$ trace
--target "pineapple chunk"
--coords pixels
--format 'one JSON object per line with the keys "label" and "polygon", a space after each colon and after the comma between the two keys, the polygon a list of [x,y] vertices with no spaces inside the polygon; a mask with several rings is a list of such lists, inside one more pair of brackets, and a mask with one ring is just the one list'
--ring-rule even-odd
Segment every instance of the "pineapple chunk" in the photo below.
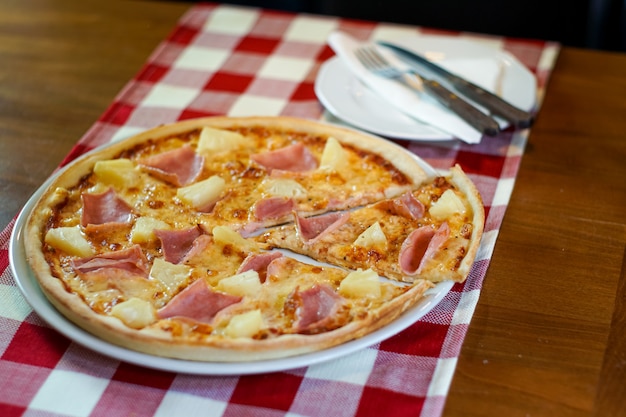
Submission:
{"label": "pineapple chunk", "polygon": [[207,207],[219,200],[220,196],[226,188],[224,179],[218,176],[212,176],[207,179],[178,189],[177,192],[177,196],[181,201],[194,207],[200,209]]}
{"label": "pineapple chunk", "polygon": [[251,337],[257,333],[260,330],[263,323],[263,319],[260,310],[252,310],[232,317],[232,318],[224,330],[224,334],[229,337],[235,338],[240,337]]}
{"label": "pineapple chunk", "polygon": [[377,273],[370,269],[364,270],[359,269],[350,273],[343,279],[339,286],[339,292],[343,295],[353,298],[371,297],[376,298],[381,296],[381,284]]}
{"label": "pineapple chunk", "polygon": [[130,234],[132,243],[143,243],[150,242],[156,239],[156,235],[154,234],[154,230],[169,229],[169,225],[163,221],[150,217],[141,217],[136,220]]}
{"label": "pineapple chunk", "polygon": [[71,255],[83,257],[93,256],[95,253],[93,249],[88,241],[81,232],[80,226],[73,226],[69,227],[60,227],[51,229],[46,233],[45,240],[46,243],[55,248],[63,251]]}
{"label": "pineapple chunk", "polygon": [[306,195],[307,191],[303,186],[296,181],[291,179],[281,179],[267,178],[263,180],[261,185],[265,191],[269,194],[273,196],[290,198],[291,197],[300,197]]}
{"label": "pineapple chunk", "polygon": [[368,248],[376,247],[384,250],[387,246],[388,241],[381,227],[379,222],[377,221],[366,229],[366,230],[359,235],[354,242],[354,245],[363,247]]}
{"label": "pineapple chunk", "polygon": [[98,161],[94,167],[94,172],[101,182],[115,186],[133,187],[139,182],[139,174],[131,160],[122,158],[121,159]]}
{"label": "pineapple chunk", "polygon": [[258,252],[258,247],[254,243],[249,241],[245,239],[237,232],[227,226],[215,226],[212,230],[213,238],[216,243],[224,245],[229,244],[235,247],[240,249],[245,252]]}
{"label": "pineapple chunk", "polygon": [[239,296],[253,296],[259,293],[262,288],[258,273],[253,270],[249,270],[223,279],[218,282],[216,289],[220,291]]}
{"label": "pineapple chunk", "polygon": [[467,212],[462,200],[453,192],[455,191],[449,189],[445,191],[437,201],[430,207],[429,212],[432,217],[436,220],[444,220],[449,218],[455,214]]}
{"label": "pineapple chunk", "polygon": [[347,161],[348,157],[347,153],[338,140],[332,137],[329,137],[325,145],[320,162],[320,169],[325,169],[337,171],[343,170],[347,165]]}
{"label": "pineapple chunk", "polygon": [[124,322],[129,327],[137,329],[145,327],[155,321],[156,316],[153,306],[147,301],[137,298],[131,298],[127,300],[115,305],[111,310],[110,314],[113,316],[118,318]]}
{"label": "pineapple chunk", "polygon": [[150,277],[159,281],[171,292],[176,291],[181,285],[185,283],[190,276],[191,272],[191,268],[189,266],[180,264],[173,264],[161,258],[156,258],[154,261],[150,271]]}
{"label": "pineapple chunk", "polygon": [[200,134],[197,150],[200,153],[213,153],[233,150],[245,144],[247,139],[242,135],[236,132],[208,127],[204,127]]}

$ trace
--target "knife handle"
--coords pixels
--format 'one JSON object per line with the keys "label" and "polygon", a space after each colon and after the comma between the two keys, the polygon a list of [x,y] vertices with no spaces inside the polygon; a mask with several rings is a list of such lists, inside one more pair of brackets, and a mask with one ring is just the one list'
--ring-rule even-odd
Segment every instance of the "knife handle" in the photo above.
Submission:
{"label": "knife handle", "polygon": [[467,97],[482,105],[489,110],[493,114],[506,120],[517,128],[526,128],[531,126],[534,120],[533,115],[512,105],[494,94],[474,84],[459,77],[455,77],[452,83],[456,89]]}
{"label": "knife handle", "polygon": [[473,106],[437,82],[433,80],[422,79],[424,89],[441,103],[483,134],[489,136],[494,136],[498,134],[499,130],[499,126],[496,121]]}

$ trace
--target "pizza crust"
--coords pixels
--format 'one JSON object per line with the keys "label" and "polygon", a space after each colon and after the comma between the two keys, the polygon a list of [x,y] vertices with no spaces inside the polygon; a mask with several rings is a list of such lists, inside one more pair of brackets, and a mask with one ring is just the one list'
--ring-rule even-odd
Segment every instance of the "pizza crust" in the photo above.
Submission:
{"label": "pizza crust", "polygon": [[473,215],[472,224],[474,225],[468,248],[467,253],[457,270],[460,279],[456,279],[461,282],[466,279],[475,260],[479,248],[483,233],[485,221],[484,207],[481,196],[473,182],[470,179],[463,171],[459,165],[456,165],[450,169],[452,183],[459,188],[466,197],[472,209]]}

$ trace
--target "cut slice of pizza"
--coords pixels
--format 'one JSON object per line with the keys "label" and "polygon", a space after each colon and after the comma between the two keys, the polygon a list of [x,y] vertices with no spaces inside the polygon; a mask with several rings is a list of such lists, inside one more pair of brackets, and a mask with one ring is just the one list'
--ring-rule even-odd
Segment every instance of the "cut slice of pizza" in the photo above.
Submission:
{"label": "cut slice of pizza", "polygon": [[461,282],[465,280],[473,263],[483,231],[484,221],[484,211],[481,199],[475,187],[459,166],[454,166],[447,177],[438,177],[414,190],[392,199],[385,200],[350,211],[330,213],[315,217],[305,218],[294,212],[295,221],[291,224],[269,229],[256,239],[267,248],[281,248],[305,255],[317,260],[351,269],[372,269],[382,276],[399,281],[412,282],[419,279],[426,279],[432,282],[447,280]]}

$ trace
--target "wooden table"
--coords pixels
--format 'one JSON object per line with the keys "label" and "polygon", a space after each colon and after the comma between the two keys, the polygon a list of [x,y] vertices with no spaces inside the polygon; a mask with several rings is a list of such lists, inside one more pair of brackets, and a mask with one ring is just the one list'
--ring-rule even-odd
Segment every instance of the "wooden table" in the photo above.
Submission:
{"label": "wooden table", "polygon": [[618,416],[626,412],[626,212],[626,55],[563,48],[549,84],[543,106],[530,137],[479,302],[463,348],[447,404],[447,415],[479,415],[508,416],[542,415],[549,416]]}
{"label": "wooden table", "polygon": [[[626,411],[626,250],[626,55],[564,48],[551,78],[542,109],[532,132],[474,317],[469,328],[443,415],[548,416],[623,415]],[[1,1],[0,10],[0,226],[5,227],[36,188],[45,180],[138,69],[161,39],[165,37],[189,4],[156,2],[77,2],[69,0]]]}

